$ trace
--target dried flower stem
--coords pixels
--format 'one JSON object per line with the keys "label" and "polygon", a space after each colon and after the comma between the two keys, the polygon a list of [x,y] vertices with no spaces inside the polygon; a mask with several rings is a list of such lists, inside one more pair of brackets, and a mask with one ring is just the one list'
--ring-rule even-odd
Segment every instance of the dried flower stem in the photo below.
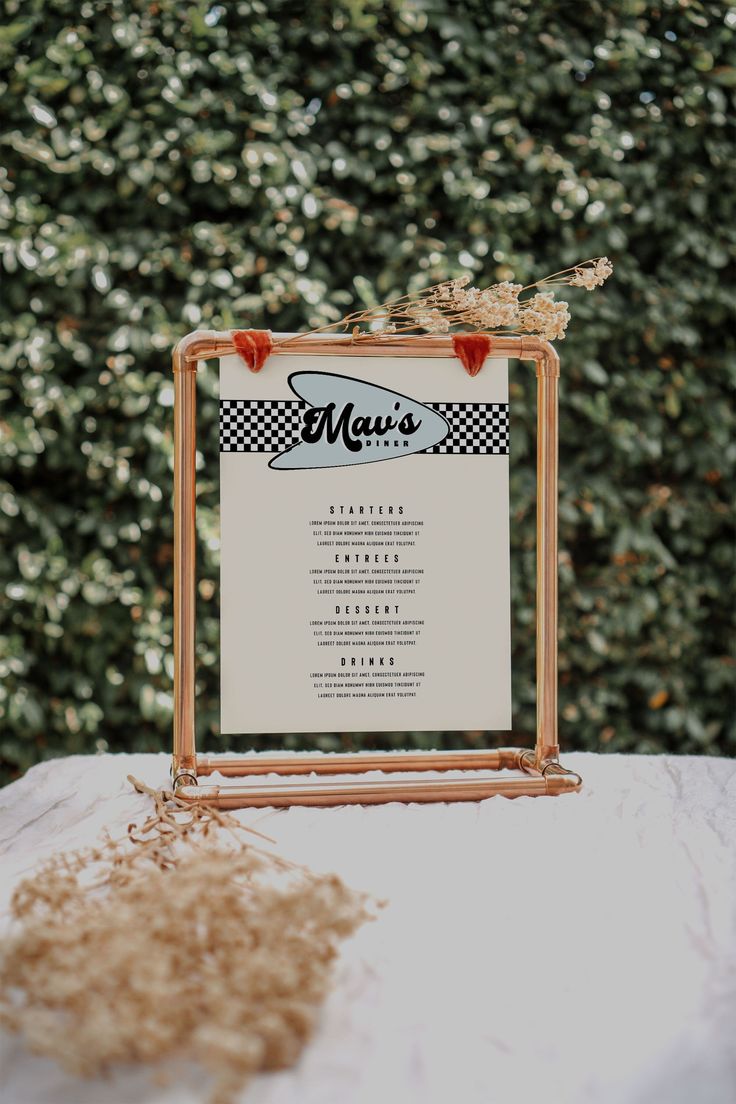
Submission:
{"label": "dried flower stem", "polygon": [[[567,268],[526,286],[505,281],[481,290],[475,287],[468,287],[470,276],[464,276],[428,287],[416,296],[405,294],[368,309],[349,313],[338,321],[283,340],[282,344],[291,345],[312,334],[336,331],[350,332],[353,342],[378,342],[383,338],[420,329],[433,333],[447,333],[451,330],[462,329],[491,334],[535,334],[550,340],[563,339],[570,317],[566,301],[556,301],[553,286],[575,286],[591,290],[603,284],[614,269],[606,257],[596,257]],[[539,288],[533,296],[523,299],[523,294]]]}

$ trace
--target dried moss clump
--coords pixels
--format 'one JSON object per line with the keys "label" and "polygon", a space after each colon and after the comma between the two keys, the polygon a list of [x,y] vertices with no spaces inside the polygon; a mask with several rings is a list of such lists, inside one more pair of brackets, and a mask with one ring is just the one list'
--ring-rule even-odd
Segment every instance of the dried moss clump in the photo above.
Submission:
{"label": "dried moss clump", "polygon": [[174,810],[159,795],[154,815],[139,828],[131,824],[126,840],[105,839],[98,847],[54,857],[18,886],[11,905],[15,925],[0,958],[0,1023],[23,1034],[31,1050],[57,1059],[69,1072],[88,1077],[103,1074],[119,1063],[149,1063],[164,1070],[172,1058],[198,1062],[214,1075],[213,1104],[227,1104],[255,1072],[287,1067],[296,1061],[315,1026],[316,1016],[329,987],[330,969],[339,942],[369,917],[365,897],[350,890],[335,876],[320,876],[257,847],[243,838],[244,829],[234,817],[210,809]]}

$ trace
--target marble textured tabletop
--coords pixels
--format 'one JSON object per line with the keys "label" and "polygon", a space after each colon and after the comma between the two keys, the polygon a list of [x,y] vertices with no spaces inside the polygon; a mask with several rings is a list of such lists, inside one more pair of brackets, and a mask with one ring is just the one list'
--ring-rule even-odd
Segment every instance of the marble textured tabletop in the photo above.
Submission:
{"label": "marble textured tabletop", "polygon": [[[584,777],[583,793],[559,798],[493,798],[477,804],[249,810],[238,815],[275,838],[279,852],[389,900],[388,907],[344,946],[316,1036],[293,1070],[256,1078],[242,1096],[250,1104],[528,1104],[539,1099],[562,1104],[734,1104],[736,1088],[736,760],[572,754],[564,762]],[[48,853],[93,842],[104,827],[116,834],[149,809],[149,799],[133,792],[125,779],[130,772],[154,786],[167,782],[167,755],[103,755],[46,762],[0,792],[0,925],[7,925],[7,903],[14,884]],[[144,1071],[122,1069],[106,1081],[76,1082],[50,1061],[29,1055],[17,1038],[0,1037],[0,1098],[4,1104],[197,1104],[207,1099],[207,1083],[195,1070],[175,1086],[155,1086]]]}

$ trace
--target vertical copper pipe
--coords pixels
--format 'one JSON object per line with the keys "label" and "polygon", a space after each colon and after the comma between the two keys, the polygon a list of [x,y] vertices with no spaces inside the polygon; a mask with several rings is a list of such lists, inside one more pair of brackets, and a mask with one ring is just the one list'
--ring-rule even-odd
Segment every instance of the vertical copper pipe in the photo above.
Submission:
{"label": "vertical copper pipe", "polygon": [[559,357],[549,342],[539,342],[537,361],[537,389],[538,395],[537,428],[537,638],[536,654],[537,680],[537,723],[536,756],[538,766],[546,761],[558,759],[557,708],[558,579],[558,407]]}
{"label": "vertical copper pipe", "polygon": [[174,712],[173,720],[174,752],[173,772],[176,777],[182,773],[196,775],[195,720],[195,560],[196,538],[195,524],[196,398],[196,382],[197,362],[187,363],[187,351],[193,335],[177,344],[173,357],[175,402],[174,407]]}

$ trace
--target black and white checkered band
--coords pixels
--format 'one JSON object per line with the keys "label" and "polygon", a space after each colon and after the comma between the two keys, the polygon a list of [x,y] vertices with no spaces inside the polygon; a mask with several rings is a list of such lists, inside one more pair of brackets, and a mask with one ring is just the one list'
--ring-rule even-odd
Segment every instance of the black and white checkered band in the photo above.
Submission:
{"label": "black and white checkered band", "polygon": [[[258,400],[222,399],[220,403],[220,452],[237,452],[280,453],[299,442],[302,425],[302,416],[309,404],[300,400]],[[490,403],[456,403],[431,402],[424,404],[443,415],[449,423],[449,432],[442,442],[425,450],[429,454],[483,454],[507,455],[509,451],[509,421],[508,404]]]}
{"label": "black and white checkered band", "polygon": [[220,400],[220,452],[248,452],[277,453],[289,448],[300,440],[302,416],[310,404],[300,400]]}
{"label": "black and white checkered band", "polygon": [[441,442],[423,451],[435,454],[482,454],[507,455],[509,451],[509,417],[508,404],[488,404],[442,403],[426,403],[432,409],[444,416],[449,425],[449,432]]}

